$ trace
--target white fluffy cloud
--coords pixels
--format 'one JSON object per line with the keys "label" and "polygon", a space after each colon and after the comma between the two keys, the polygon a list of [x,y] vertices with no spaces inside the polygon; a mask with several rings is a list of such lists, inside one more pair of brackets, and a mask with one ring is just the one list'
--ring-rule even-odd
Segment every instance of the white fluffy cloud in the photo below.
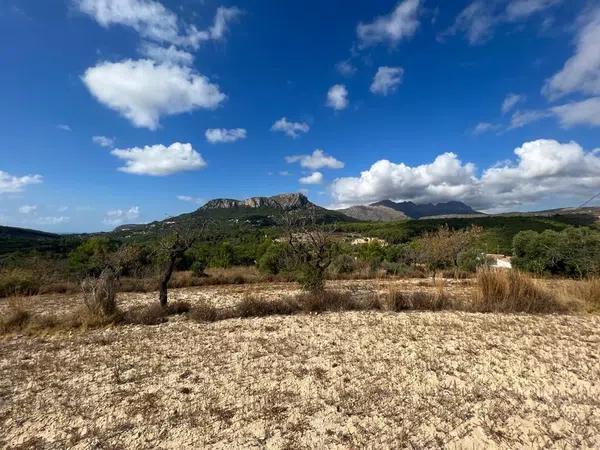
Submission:
{"label": "white fluffy cloud", "polygon": [[401,67],[392,67],[382,66],[378,68],[371,85],[370,90],[372,93],[386,96],[391,93],[393,93],[402,82],[404,71]]}
{"label": "white fluffy cloud", "polygon": [[36,175],[14,176],[0,170],[0,194],[5,193],[14,193],[21,192],[27,185],[37,184],[41,183],[43,179],[41,175]]}
{"label": "white fluffy cloud", "polygon": [[408,39],[414,35],[419,25],[418,17],[420,5],[420,0],[404,0],[399,2],[393,11],[386,15],[378,17],[372,22],[368,23],[360,23],[357,27],[357,33],[360,47],[366,47],[382,43],[387,43],[391,45],[395,45],[403,39]]}
{"label": "white fluffy cloud", "polygon": [[310,184],[312,185],[317,184],[321,184],[323,180],[323,176],[321,172],[315,172],[307,176],[300,178],[299,181],[302,184]]}
{"label": "white fluffy cloud", "polygon": [[36,212],[38,207],[36,206],[38,205],[23,205],[18,208],[19,213],[26,215],[28,215]]}
{"label": "white fluffy cloud", "polygon": [[178,18],[174,13],[166,8],[159,2],[151,0],[74,0],[80,11],[94,18],[101,26],[106,27],[113,25],[119,25],[131,27],[143,37],[159,41],[178,43],[180,42]]}
{"label": "white fluffy cloud", "polygon": [[156,129],[159,125],[160,116],[177,114],[194,110],[199,108],[214,109],[226,98],[217,85],[211,83],[207,78],[187,67],[182,67],[163,63],[159,64],[151,60],[127,60],[115,63],[103,62],[94,67],[87,69],[82,78],[83,82],[98,101],[129,119],[135,126]]}
{"label": "white fluffy cloud", "polygon": [[517,104],[523,100],[523,96],[512,93],[508,95],[507,96],[502,103],[501,110],[503,114],[505,114],[511,111]]}
{"label": "white fluffy cloud", "polygon": [[71,132],[72,130],[72,129],[69,125],[65,124],[58,124],[57,127],[57,129],[59,129],[63,131]]}
{"label": "white fluffy cloud", "polygon": [[288,121],[286,117],[282,117],[273,124],[271,128],[272,131],[280,131],[293,138],[297,138],[301,133],[307,133],[310,129],[309,125],[304,122],[292,122]]}
{"label": "white fluffy cloud", "polygon": [[206,163],[200,154],[194,150],[191,144],[187,143],[181,143],[175,142],[168,147],[159,144],[140,148],[114,149],[110,153],[120,159],[125,161],[125,165],[118,170],[128,173],[139,175],[146,175],[161,176],[173,174],[179,172],[197,170],[206,166]]}
{"label": "white fluffy cloud", "polygon": [[585,94],[596,95],[600,94],[600,6],[587,15],[588,19],[583,21],[583,25],[578,33],[575,54],[565,63],[563,68],[546,82],[543,92],[547,97],[554,99],[575,92],[580,92]]}
{"label": "white fluffy cloud", "polygon": [[313,170],[321,169],[322,168],[339,169],[343,168],[345,164],[332,156],[325,154],[323,150],[317,148],[312,154],[306,155],[299,155],[287,156],[285,159],[287,163],[294,163],[299,162],[302,167]]}
{"label": "white fluffy cloud", "polygon": [[462,200],[477,208],[488,210],[500,210],[527,204],[531,205],[543,200],[563,197],[567,199],[587,195],[600,189],[600,149],[586,152],[576,142],[560,143],[554,140],[539,140],[525,143],[514,151],[517,158],[515,162],[505,162],[484,170],[478,177],[473,163],[462,163],[454,153],[445,153],[439,156],[431,163],[413,167],[400,163],[395,163],[385,160],[378,161],[357,177],[340,178],[334,181],[331,187],[332,198],[341,206],[378,201],[383,199],[410,200],[417,202],[434,202],[452,200]]}
{"label": "white fluffy cloud", "polygon": [[582,101],[568,103],[564,105],[553,107],[552,111],[557,117],[562,127],[567,128],[578,125],[599,126],[600,128],[600,97],[595,97]]}
{"label": "white fluffy cloud", "polygon": [[140,208],[137,206],[133,206],[126,210],[118,209],[108,211],[105,216],[103,220],[104,223],[111,226],[116,226],[121,225],[127,222],[131,222],[139,218],[140,212]]}
{"label": "white fluffy cloud", "polygon": [[95,19],[97,23],[106,28],[115,25],[127,26],[135,30],[143,38],[157,42],[166,43],[182,46],[196,47],[203,41],[212,39],[217,40],[223,38],[229,23],[237,18],[241,13],[240,9],[233,7],[229,8],[218,7],[213,24],[208,30],[198,30],[194,25],[187,25],[181,21],[174,12],[163,6],[160,2],[153,0],[73,0],[75,5],[79,10]]}
{"label": "white fluffy cloud", "polygon": [[208,142],[213,143],[229,143],[244,139],[246,138],[247,133],[245,129],[239,128],[234,129],[206,129],[205,136]]}
{"label": "white fluffy cloud", "polygon": [[114,144],[114,138],[110,138],[105,136],[92,136],[92,141],[99,146],[108,148],[113,146]]}
{"label": "white fluffy cloud", "polygon": [[336,110],[341,110],[345,109],[348,105],[348,92],[345,86],[340,84],[336,84],[330,88],[327,94],[327,100],[326,105]]}

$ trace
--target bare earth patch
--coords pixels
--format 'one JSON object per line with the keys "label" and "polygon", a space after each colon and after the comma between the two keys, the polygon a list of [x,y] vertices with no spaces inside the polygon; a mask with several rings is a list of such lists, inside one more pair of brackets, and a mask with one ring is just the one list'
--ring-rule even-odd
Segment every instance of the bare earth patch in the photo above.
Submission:
{"label": "bare earth patch", "polygon": [[[387,313],[381,312],[346,312],[325,314],[228,320],[209,324],[194,323],[184,316],[170,317],[169,322],[155,326],[130,325],[92,331],[54,334],[40,337],[13,336],[0,339],[0,447],[65,448],[277,448],[436,447],[469,448],[490,447],[600,447],[600,316],[509,315],[438,312]],[[234,304],[248,289],[257,295],[270,296],[293,292],[293,284],[227,286],[174,290],[172,300],[199,301],[202,297],[225,307]],[[36,308],[68,309],[78,300],[73,296],[32,298]],[[383,289],[389,282],[336,282],[334,286],[361,292]],[[154,301],[154,294],[121,294],[123,307]],[[448,291],[455,295],[468,295],[470,287],[459,282]],[[416,288],[417,282],[403,282],[406,289]]]}

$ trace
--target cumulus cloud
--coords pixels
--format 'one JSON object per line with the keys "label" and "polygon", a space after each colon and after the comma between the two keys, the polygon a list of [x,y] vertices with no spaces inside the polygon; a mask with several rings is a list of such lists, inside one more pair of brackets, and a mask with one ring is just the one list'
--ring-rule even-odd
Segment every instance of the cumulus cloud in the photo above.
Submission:
{"label": "cumulus cloud", "polygon": [[386,96],[391,93],[393,93],[402,82],[404,71],[401,67],[392,67],[382,66],[378,68],[371,85],[370,90],[372,93]]}
{"label": "cumulus cloud", "polygon": [[294,163],[299,162],[302,167],[313,170],[321,169],[322,168],[339,169],[343,168],[345,164],[332,156],[325,154],[323,150],[317,148],[312,154],[306,155],[299,155],[287,156],[285,159],[287,163]]}
{"label": "cumulus cloud", "polygon": [[523,100],[523,96],[511,93],[512,94],[507,95],[502,104],[501,109],[502,113],[505,114],[511,111],[517,104]]}
{"label": "cumulus cloud", "polygon": [[41,175],[35,175],[15,176],[8,173],[0,170],[0,194],[5,193],[14,193],[21,192],[25,187],[29,185],[42,183],[43,179]]}
{"label": "cumulus cloud", "polygon": [[552,108],[552,112],[556,115],[562,127],[569,128],[577,125],[600,126],[600,97],[594,97],[583,101],[573,102],[558,106]]}
{"label": "cumulus cloud", "polygon": [[213,143],[229,143],[244,139],[246,138],[247,133],[245,129],[239,128],[234,129],[206,129],[205,136],[208,142]]}
{"label": "cumulus cloud", "polygon": [[288,121],[286,117],[282,117],[273,124],[271,128],[272,131],[279,131],[284,133],[290,137],[296,138],[303,133],[307,133],[310,129],[309,125],[304,122],[292,122]]}
{"label": "cumulus cloud", "polygon": [[87,70],[81,78],[86,86],[97,100],[106,106],[120,113],[138,127],[144,127],[154,130],[159,126],[159,118],[164,115],[172,115],[192,111],[199,108],[214,109],[226,98],[217,85],[212,83],[204,76],[195,72],[190,68],[155,62],[151,60],[134,60],[130,59],[115,63],[103,62]]}
{"label": "cumulus cloud", "polygon": [[19,213],[26,215],[28,215],[36,212],[37,208],[38,208],[37,205],[23,205],[18,208]]}
{"label": "cumulus cloud", "polygon": [[67,131],[68,132],[72,131],[72,129],[69,125],[65,124],[59,124],[58,123],[57,128],[63,131]]}
{"label": "cumulus cloud", "polygon": [[543,89],[543,93],[552,100],[572,93],[579,92],[585,94],[596,95],[600,94],[600,7],[598,7],[581,20],[582,26],[577,35],[575,54],[567,60],[562,69],[548,80]]}
{"label": "cumulus cloud", "polygon": [[113,146],[114,144],[114,138],[110,138],[105,136],[92,136],[92,141],[99,146],[108,148]]}
{"label": "cumulus cloud", "polygon": [[192,145],[188,143],[181,143],[175,142],[168,147],[158,144],[141,148],[137,147],[124,149],[114,149],[110,153],[125,162],[125,166],[119,168],[120,171],[133,174],[140,175],[165,176],[179,172],[197,170],[206,166],[206,163],[201,155],[193,149]]}
{"label": "cumulus cloud", "polygon": [[463,163],[454,152],[441,154],[431,163],[412,167],[402,163],[394,163],[387,160],[379,160],[357,177],[339,178],[332,183],[331,190],[333,199],[341,206],[375,202],[383,199],[408,200],[419,202],[435,202],[453,200],[462,200],[474,207],[485,210],[499,210],[561,197],[572,198],[600,190],[600,149],[587,152],[576,142],[563,143],[553,140],[539,140],[525,143],[514,150],[516,161],[500,163],[485,170],[479,177],[473,163]]}
{"label": "cumulus cloud", "polygon": [[137,206],[133,206],[126,210],[118,209],[108,211],[103,219],[103,223],[112,226],[116,226],[121,225],[125,223],[131,222],[139,218],[140,212],[140,208]]}
{"label": "cumulus cloud", "polygon": [[302,184],[310,184],[312,185],[317,184],[321,184],[323,180],[323,176],[321,172],[315,172],[307,176],[300,178],[299,181]]}
{"label": "cumulus cloud", "polygon": [[418,17],[420,6],[420,0],[404,0],[399,2],[393,11],[386,15],[378,17],[372,22],[368,23],[359,23],[357,27],[357,34],[359,41],[359,46],[363,48],[382,43],[387,43],[392,46],[404,39],[411,38],[415,33],[419,25]]}
{"label": "cumulus cloud", "polygon": [[327,100],[326,105],[336,110],[341,110],[345,109],[348,105],[348,92],[345,86],[340,84],[336,84],[330,88],[327,94]]}
{"label": "cumulus cloud", "polygon": [[222,7],[218,8],[215,16],[214,23],[208,30],[198,30],[195,26],[182,23],[174,12],[163,6],[160,2],[152,0],[73,0],[75,5],[81,12],[90,16],[99,24],[106,28],[115,25],[125,26],[133,29],[144,39],[181,46],[197,47],[202,41],[222,39],[226,32],[230,22],[234,20],[241,14],[241,10],[235,7],[228,8]]}

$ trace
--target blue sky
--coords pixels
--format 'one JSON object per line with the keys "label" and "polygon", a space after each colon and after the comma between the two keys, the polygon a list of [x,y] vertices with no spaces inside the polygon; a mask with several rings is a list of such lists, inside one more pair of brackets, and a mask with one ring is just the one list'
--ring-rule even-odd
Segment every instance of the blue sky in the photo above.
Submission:
{"label": "blue sky", "polygon": [[303,190],[316,203],[333,208],[385,199],[428,201],[462,200],[484,211],[522,210],[576,205],[600,191],[600,49],[600,7],[591,0],[527,0],[467,1],[415,0],[366,2],[322,1],[105,0],[0,0],[0,99],[0,224],[64,232],[108,230],[122,223],[151,221],[192,210],[213,197],[241,198]]}

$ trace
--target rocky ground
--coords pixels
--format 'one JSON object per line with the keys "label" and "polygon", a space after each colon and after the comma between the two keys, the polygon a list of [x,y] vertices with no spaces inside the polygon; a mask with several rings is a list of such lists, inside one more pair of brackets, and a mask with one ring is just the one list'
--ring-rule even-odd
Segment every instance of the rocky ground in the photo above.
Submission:
{"label": "rocky ground", "polygon": [[[449,447],[454,448],[513,447],[600,448],[600,316],[543,316],[478,314],[447,312],[347,312],[310,315],[228,320],[211,324],[196,323],[183,316],[172,317],[167,323],[154,326],[133,325],[39,336],[10,336],[0,337],[0,448],[348,448]],[[294,291],[292,285],[278,284],[232,287],[222,286],[172,291],[172,298],[196,302],[203,297],[226,307],[251,290],[255,295],[274,296]],[[74,307],[78,296],[51,296],[28,299],[36,309],[57,311]],[[388,288],[389,282],[335,282],[338,288],[349,289],[360,295]],[[154,294],[121,294],[123,307],[154,301]],[[458,282],[448,289],[455,295],[470,295],[471,286]],[[405,289],[429,289],[416,280],[396,283]]]}

